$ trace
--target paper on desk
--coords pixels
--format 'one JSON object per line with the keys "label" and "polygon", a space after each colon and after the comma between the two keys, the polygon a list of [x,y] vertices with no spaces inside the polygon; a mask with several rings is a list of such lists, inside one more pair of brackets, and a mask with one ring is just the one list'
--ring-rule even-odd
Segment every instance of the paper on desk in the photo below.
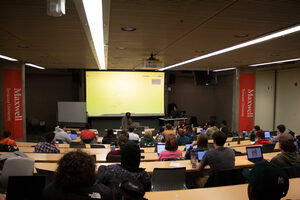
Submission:
{"label": "paper on desk", "polygon": [[171,162],[170,165],[170,167],[180,167],[180,163]]}

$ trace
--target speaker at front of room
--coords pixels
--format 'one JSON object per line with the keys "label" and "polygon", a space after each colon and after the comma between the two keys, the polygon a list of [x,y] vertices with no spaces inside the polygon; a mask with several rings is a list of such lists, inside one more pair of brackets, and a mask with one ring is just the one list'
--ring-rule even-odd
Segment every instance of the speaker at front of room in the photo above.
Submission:
{"label": "speaker at front of room", "polygon": [[217,83],[217,74],[212,71],[195,71],[193,72],[194,78],[194,84],[197,85],[207,86],[212,85],[216,85]]}

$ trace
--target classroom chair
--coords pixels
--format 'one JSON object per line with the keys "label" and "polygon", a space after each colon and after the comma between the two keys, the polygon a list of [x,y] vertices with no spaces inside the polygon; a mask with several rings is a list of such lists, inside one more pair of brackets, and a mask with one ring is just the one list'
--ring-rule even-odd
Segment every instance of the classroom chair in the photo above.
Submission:
{"label": "classroom chair", "polygon": [[121,162],[121,156],[119,155],[108,155],[107,158],[107,162],[113,163],[117,162]]}
{"label": "classroom chair", "polygon": [[90,147],[93,148],[105,148],[105,145],[97,144],[91,144]]}
{"label": "classroom chair", "polygon": [[70,148],[86,148],[85,144],[77,143],[79,142],[73,142],[71,143],[70,144]]}
{"label": "classroom chair", "polygon": [[47,185],[53,181],[54,180],[54,176],[55,172],[47,170],[36,168],[37,173],[39,176],[43,176],[45,177],[45,181],[46,185]]}
{"label": "classroom chair", "polygon": [[213,172],[212,173],[209,177],[204,187],[214,187],[221,186],[234,185],[241,184],[245,183],[245,179],[242,174],[241,171],[241,169],[232,169],[230,170],[225,170]]}
{"label": "classroom chair", "polygon": [[274,152],[274,149],[276,144],[275,143],[273,144],[263,144],[262,147],[262,152],[265,153],[269,153]]}
{"label": "classroom chair", "polygon": [[283,168],[287,174],[288,174],[289,178],[299,178],[300,176],[300,165],[298,166],[296,166]]}
{"label": "classroom chair", "polygon": [[154,168],[152,177],[151,182],[151,190],[154,191],[159,191],[176,190],[180,190],[187,189],[186,184],[186,169],[187,168],[184,167],[180,168]]}

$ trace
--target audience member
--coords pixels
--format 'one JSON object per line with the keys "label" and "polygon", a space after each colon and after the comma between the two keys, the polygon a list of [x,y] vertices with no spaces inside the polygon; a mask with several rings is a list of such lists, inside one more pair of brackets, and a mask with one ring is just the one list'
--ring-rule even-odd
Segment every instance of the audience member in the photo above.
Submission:
{"label": "audience member", "polygon": [[161,127],[157,136],[156,135],[156,140],[158,143],[165,142],[163,134],[164,130],[164,129],[165,128]]}
{"label": "audience member", "polygon": [[170,134],[174,134],[175,136],[176,132],[175,130],[172,130],[172,125],[170,124],[166,124],[165,129],[162,134],[165,140],[166,140],[166,136]]}
{"label": "audience member", "polygon": [[268,200],[266,199],[275,200],[279,200],[283,197],[285,197],[288,191],[289,187],[289,180],[287,175],[284,171],[284,170],[275,165],[264,160],[262,161],[257,163],[253,168],[250,173],[250,176],[248,188],[248,194],[249,200]]}
{"label": "audience member", "polygon": [[17,145],[15,141],[16,140],[11,139],[11,132],[6,130],[6,131],[3,132],[3,137],[4,137],[0,142],[0,144],[11,145],[16,147]]}
{"label": "audience member", "polygon": [[272,142],[273,143],[275,143],[279,141],[279,139],[280,135],[284,133],[286,129],[285,125],[280,124],[280,125],[277,126],[277,136],[273,137]]}
{"label": "audience member", "polygon": [[99,183],[102,183],[107,186],[113,191],[114,199],[121,199],[119,193],[119,185],[123,182],[127,180],[129,181],[133,181],[141,183],[144,187],[144,191],[150,191],[151,187],[151,178],[149,174],[143,169],[139,168],[141,155],[139,145],[134,142],[129,141],[121,147],[121,165],[118,164],[114,165],[104,166],[100,166],[98,170],[98,179]]}
{"label": "audience member", "polygon": [[107,135],[103,137],[102,142],[102,144],[110,144],[116,142],[117,138],[116,140],[116,135],[114,134],[113,129],[109,128],[108,130],[107,128]]}
{"label": "audience member", "polygon": [[218,131],[213,134],[214,149],[207,151],[204,155],[198,167],[199,170],[201,170],[207,165],[211,166],[210,167],[211,172],[215,171],[226,170],[234,169],[235,165],[235,155],[234,151],[230,148],[224,147],[227,138],[225,134],[220,131]]}
{"label": "audience member", "polygon": [[68,143],[69,145],[72,141],[72,140],[68,134],[66,133],[65,128],[66,130],[66,125],[64,124],[60,124],[60,125],[56,127],[54,132],[55,134],[55,136],[57,140],[61,140],[64,143]]}
{"label": "audience member", "polygon": [[193,142],[189,149],[186,149],[185,159],[186,157],[186,159],[190,159],[191,157],[191,152],[193,149],[194,145],[197,145],[197,149],[195,150],[208,150],[208,138],[206,134],[199,134],[197,138],[197,142]]}
{"label": "audience member", "polygon": [[122,129],[123,129],[127,130],[129,126],[131,126],[133,122],[131,117],[131,113],[129,112],[128,111],[122,119],[122,124],[121,125]]}
{"label": "audience member", "polygon": [[226,136],[228,137],[230,134],[229,128],[227,127],[227,123],[224,119],[221,123],[220,132],[221,130],[224,134],[225,133]]}
{"label": "audience member", "polygon": [[143,147],[152,147],[156,145],[157,143],[157,141],[153,138],[152,133],[153,132],[149,129],[146,129],[144,135],[144,139],[143,137],[140,143],[140,146]]}
{"label": "audience member", "polygon": [[195,134],[192,127],[190,125],[186,125],[188,126],[185,126],[183,130],[184,130],[184,132],[185,136],[189,137],[192,142],[196,137],[195,136]]}
{"label": "audience member", "polygon": [[178,129],[178,136],[177,141],[179,146],[180,145],[190,144],[192,143],[192,139],[187,136],[184,134],[184,130],[182,129]]}
{"label": "audience member", "polygon": [[220,130],[215,126],[215,121],[210,121],[207,123],[207,127],[208,127],[205,134],[208,136],[208,139],[212,139],[213,138],[213,134],[218,131]]}
{"label": "audience member", "polygon": [[134,132],[134,128],[135,127],[131,126],[128,128],[129,140],[132,141],[139,141],[140,137],[139,139],[139,135]]}
{"label": "audience member", "polygon": [[54,181],[45,188],[43,192],[43,200],[64,199],[75,199],[86,200],[91,199],[112,200],[113,198],[111,191],[108,187],[102,184],[95,184],[97,179],[95,168],[96,167],[94,159],[91,156],[84,152],[77,151],[68,153],[63,156],[58,163],[58,167],[56,173],[54,177]]}
{"label": "audience member", "polygon": [[300,164],[300,156],[296,151],[296,147],[294,143],[294,138],[288,133],[281,133],[279,137],[279,147],[281,151],[282,152],[271,159],[271,163],[275,164],[280,167],[284,168],[285,167],[299,166]]}
{"label": "audience member", "polygon": [[53,132],[49,132],[45,137],[45,142],[39,142],[35,147],[34,153],[60,153],[60,151],[56,145],[55,133]]}
{"label": "audience member", "polygon": [[265,135],[264,131],[260,130],[256,132],[257,140],[254,144],[254,145],[263,144],[268,144],[270,143],[269,139],[265,139]]}
{"label": "audience member", "polygon": [[255,128],[251,129],[253,130],[249,132],[248,136],[251,141],[256,141],[257,139],[256,132],[262,129],[259,128],[261,127],[257,125],[253,127]]}
{"label": "audience member", "polygon": [[[120,135],[117,140],[117,144],[120,149],[122,146],[123,145],[127,142],[128,142],[128,137],[125,135]],[[106,161],[108,161],[108,156],[113,155],[121,155],[121,154],[120,150],[113,150],[111,151],[107,154]]]}
{"label": "audience member", "polygon": [[80,137],[83,142],[88,144],[91,143],[97,143],[97,139],[96,135],[94,131],[90,130],[90,126],[88,123],[85,125],[85,129],[81,131],[81,133]]}
{"label": "audience member", "polygon": [[159,161],[161,161],[165,159],[171,159],[180,158],[182,157],[182,153],[179,149],[178,151],[178,143],[175,135],[174,134],[170,134],[168,135],[167,135],[165,139],[166,139],[165,150],[160,153],[159,157]]}

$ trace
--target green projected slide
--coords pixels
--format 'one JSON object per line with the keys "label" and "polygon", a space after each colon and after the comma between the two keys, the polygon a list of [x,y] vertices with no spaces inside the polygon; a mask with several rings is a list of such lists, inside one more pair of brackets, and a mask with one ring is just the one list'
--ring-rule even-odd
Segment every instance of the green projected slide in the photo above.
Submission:
{"label": "green projected slide", "polygon": [[164,116],[164,72],[122,72],[108,71],[104,72],[98,71],[86,71],[86,99],[88,116],[123,116],[127,112],[131,112],[133,116]]}

